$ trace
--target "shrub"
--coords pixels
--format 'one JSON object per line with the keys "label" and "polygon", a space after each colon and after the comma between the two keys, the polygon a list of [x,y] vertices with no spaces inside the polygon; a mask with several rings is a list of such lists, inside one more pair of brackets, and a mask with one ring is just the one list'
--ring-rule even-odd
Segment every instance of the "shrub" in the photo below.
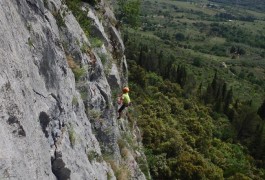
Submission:
{"label": "shrub", "polygon": [[90,21],[87,16],[87,11],[83,11],[81,8],[81,0],[65,0],[65,2],[70,10],[71,10],[73,14],[79,23],[83,30],[87,37],[88,35],[89,37],[90,23],[91,25]]}
{"label": "shrub", "polygon": [[176,33],[175,38],[177,41],[184,41],[185,39],[185,35],[181,33]]}
{"label": "shrub", "polygon": [[32,40],[29,36],[28,40],[28,44],[30,47],[34,47],[34,45]]}
{"label": "shrub", "polygon": [[85,43],[83,43],[80,49],[82,53],[86,53],[89,49],[87,44]]}
{"label": "shrub", "polygon": [[73,96],[72,101],[72,105],[74,106],[78,105],[78,100],[76,96]]}
{"label": "shrub", "polygon": [[97,152],[92,150],[92,151],[87,152],[87,157],[90,162],[94,161],[95,160],[98,162],[102,162],[103,161],[103,157],[98,154]]}
{"label": "shrub", "polygon": [[125,180],[130,179],[130,173],[128,169],[125,165],[121,164],[120,166],[118,165],[117,164],[113,159],[113,158],[108,157],[104,157],[104,160],[110,164],[112,169],[114,172],[115,176],[117,179],[118,180]]}
{"label": "shrub", "polygon": [[140,4],[141,4],[140,0],[129,0],[131,1],[125,0],[117,0],[118,4],[119,10],[118,8],[117,15],[118,19],[123,22],[135,28],[139,26],[140,24]]}
{"label": "shrub", "polygon": [[100,53],[98,54],[100,58],[103,65],[104,66],[106,64],[108,56],[104,53]]}
{"label": "shrub", "polygon": [[69,66],[72,70],[73,74],[74,72],[75,80],[78,81],[79,81],[81,77],[83,77],[84,76],[86,72],[86,68],[84,67],[80,68],[80,65],[77,65],[74,60],[71,56],[67,56],[67,62]]}
{"label": "shrub", "polygon": [[202,65],[202,59],[198,57],[195,57],[193,60],[192,66],[193,65],[197,67],[201,67]]}
{"label": "shrub", "polygon": [[92,48],[97,48],[102,46],[103,44],[103,43],[100,39],[96,38],[91,38],[90,40]]}
{"label": "shrub", "polygon": [[61,14],[60,15],[60,11],[56,13],[53,13],[54,18],[55,16],[56,22],[59,28],[64,27],[66,26],[65,22]]}
{"label": "shrub", "polygon": [[95,120],[100,118],[101,114],[102,113],[98,110],[92,109],[93,110],[87,109],[87,115],[93,119],[95,119]]}
{"label": "shrub", "polygon": [[72,147],[74,147],[76,140],[76,135],[74,129],[72,125],[71,124],[68,128],[68,131],[70,143]]}
{"label": "shrub", "polygon": [[84,67],[82,68],[73,69],[74,77],[75,75],[75,80],[77,81],[81,80],[79,79],[84,76],[86,72],[86,70]]}
{"label": "shrub", "polygon": [[85,90],[81,90],[81,92],[80,92],[82,100],[86,100],[88,96],[88,92]]}

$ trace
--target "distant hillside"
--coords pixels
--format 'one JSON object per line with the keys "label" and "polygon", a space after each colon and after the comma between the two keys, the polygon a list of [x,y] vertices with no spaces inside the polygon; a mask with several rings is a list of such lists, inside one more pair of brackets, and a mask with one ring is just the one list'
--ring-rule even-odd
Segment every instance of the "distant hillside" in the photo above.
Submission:
{"label": "distant hillside", "polygon": [[221,3],[226,4],[230,4],[234,5],[243,6],[244,8],[251,9],[255,9],[260,11],[264,11],[265,9],[265,1],[263,0],[255,0],[253,3],[253,0],[208,0],[211,2]]}

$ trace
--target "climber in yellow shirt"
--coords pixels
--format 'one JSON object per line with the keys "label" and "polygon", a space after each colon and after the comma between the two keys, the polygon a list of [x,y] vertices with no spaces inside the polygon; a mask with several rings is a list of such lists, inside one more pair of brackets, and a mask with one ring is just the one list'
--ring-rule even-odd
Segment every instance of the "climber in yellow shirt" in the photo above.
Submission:
{"label": "climber in yellow shirt", "polygon": [[121,117],[122,112],[125,108],[129,106],[131,101],[130,100],[129,94],[127,93],[129,93],[129,89],[128,87],[124,87],[122,91],[123,91],[123,93],[121,97],[119,97],[118,103],[121,104],[122,104],[122,105],[118,111],[119,114],[118,119],[122,118]]}

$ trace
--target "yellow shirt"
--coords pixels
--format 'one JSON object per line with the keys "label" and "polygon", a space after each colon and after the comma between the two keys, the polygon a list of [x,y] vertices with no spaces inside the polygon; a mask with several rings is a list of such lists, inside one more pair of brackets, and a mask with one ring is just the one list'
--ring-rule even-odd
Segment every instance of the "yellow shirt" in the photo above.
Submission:
{"label": "yellow shirt", "polygon": [[122,96],[123,102],[124,104],[128,105],[130,102],[130,98],[128,93],[124,93]]}

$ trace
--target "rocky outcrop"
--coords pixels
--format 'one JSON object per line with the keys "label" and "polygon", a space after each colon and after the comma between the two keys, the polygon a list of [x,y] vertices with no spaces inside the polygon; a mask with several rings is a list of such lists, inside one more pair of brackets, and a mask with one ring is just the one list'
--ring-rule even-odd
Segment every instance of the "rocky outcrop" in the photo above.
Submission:
{"label": "rocky outcrop", "polygon": [[122,171],[125,166],[128,171],[127,179],[146,179],[136,162],[133,149],[129,151],[128,156],[121,156],[121,147],[118,142],[123,138],[123,134],[116,119],[116,106],[114,102],[116,92],[127,83],[127,66],[124,54],[124,46],[119,33],[115,26],[116,20],[108,6],[104,1],[99,1],[96,9],[85,3],[83,7],[91,23],[91,34],[87,36],[65,3],[59,0],[5,0],[0,2],[0,94],[0,178],[19,179],[57,179],[61,180],[70,179],[119,179],[117,171]]}

